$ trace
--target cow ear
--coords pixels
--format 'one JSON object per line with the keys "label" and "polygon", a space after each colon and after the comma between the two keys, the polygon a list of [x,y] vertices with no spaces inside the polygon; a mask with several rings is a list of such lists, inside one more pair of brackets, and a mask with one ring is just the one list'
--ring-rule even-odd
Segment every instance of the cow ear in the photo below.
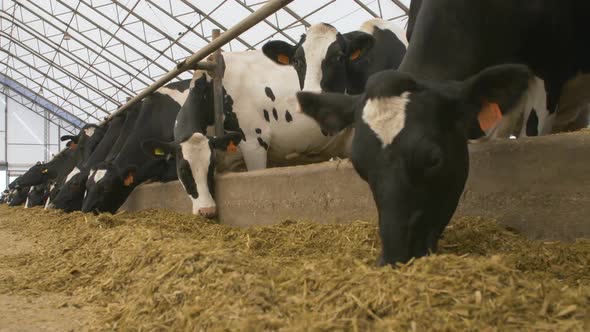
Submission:
{"label": "cow ear", "polygon": [[359,59],[363,56],[374,46],[375,40],[373,36],[364,32],[358,31],[345,34],[345,37],[347,41],[347,46],[346,55],[349,61],[355,61]]}
{"label": "cow ear", "polygon": [[212,148],[229,153],[233,153],[237,151],[237,147],[243,138],[242,134],[238,132],[229,132],[222,136],[218,137],[209,138],[209,143]]}
{"label": "cow ear", "polygon": [[462,117],[468,127],[477,118],[480,127],[483,132],[490,130],[500,123],[502,117],[516,105],[526,93],[535,76],[527,66],[521,65],[508,64],[490,67],[473,76],[464,82],[463,98],[467,99],[468,105],[473,105],[476,107],[470,107],[468,113]]}
{"label": "cow ear", "polygon": [[362,96],[354,96],[336,93],[323,93],[297,92],[297,98],[300,111],[314,119],[324,131],[332,135],[351,125],[354,121],[355,111]]}
{"label": "cow ear", "polygon": [[277,40],[267,42],[262,48],[263,53],[270,59],[276,63],[282,65],[290,65],[293,56],[296,49],[296,46],[288,44],[287,42]]}
{"label": "cow ear", "polygon": [[155,159],[164,160],[168,160],[171,156],[175,155],[175,151],[178,145],[173,142],[164,142],[156,140],[151,139],[141,142],[141,148],[144,153],[149,156]]}
{"label": "cow ear", "polygon": [[61,136],[60,140],[63,141],[69,140],[75,142],[73,143],[77,143],[79,138],[79,136],[69,135],[63,135],[65,136]]}

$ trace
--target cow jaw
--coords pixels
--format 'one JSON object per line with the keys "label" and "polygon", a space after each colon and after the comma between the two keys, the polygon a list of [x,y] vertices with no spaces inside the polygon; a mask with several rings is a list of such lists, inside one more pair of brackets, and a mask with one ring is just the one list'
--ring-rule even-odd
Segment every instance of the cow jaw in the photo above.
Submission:
{"label": "cow jaw", "polygon": [[212,152],[207,137],[200,133],[195,133],[188,139],[180,144],[183,157],[186,159],[190,166],[192,175],[197,189],[198,196],[195,200],[193,197],[193,214],[199,214],[212,219],[216,214],[216,204],[210,192],[208,185],[208,174],[210,167]]}

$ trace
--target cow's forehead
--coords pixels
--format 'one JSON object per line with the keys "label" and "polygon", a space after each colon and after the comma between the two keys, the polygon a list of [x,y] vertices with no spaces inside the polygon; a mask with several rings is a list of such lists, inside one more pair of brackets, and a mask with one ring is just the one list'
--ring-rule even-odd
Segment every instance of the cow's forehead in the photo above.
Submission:
{"label": "cow's forehead", "polygon": [[306,53],[306,55],[310,53],[325,54],[328,48],[336,39],[338,31],[333,27],[324,23],[320,23],[312,26],[307,31],[305,40],[302,45],[302,46]]}
{"label": "cow's forehead", "polygon": [[381,142],[383,149],[391,144],[404,127],[406,122],[407,105],[410,100],[410,92],[405,91],[400,95],[395,95],[372,98],[367,99],[362,111],[362,119]]}

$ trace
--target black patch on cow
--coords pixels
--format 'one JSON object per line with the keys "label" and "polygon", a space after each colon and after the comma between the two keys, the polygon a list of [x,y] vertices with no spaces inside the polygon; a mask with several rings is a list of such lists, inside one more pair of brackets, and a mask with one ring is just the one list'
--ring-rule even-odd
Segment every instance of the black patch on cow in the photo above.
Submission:
{"label": "black patch on cow", "polygon": [[293,120],[292,116],[288,110],[287,110],[285,114],[285,118],[287,122],[292,122]]}
{"label": "black patch on cow", "polygon": [[278,121],[278,113],[276,109],[277,108],[273,108],[272,113],[275,120]]}
{"label": "black patch on cow", "polygon": [[276,98],[271,88],[269,87],[265,87],[265,93],[271,100],[272,101],[274,102]]}
{"label": "black patch on cow", "polygon": [[538,136],[538,127],[539,121],[536,110],[533,108],[527,120],[526,128],[526,132],[527,136]]}
{"label": "black patch on cow", "polygon": [[197,199],[198,197],[198,193],[195,181],[193,177],[191,168],[189,162],[184,158],[181,147],[176,150],[177,169],[178,177],[184,186],[186,191],[192,198]]}
{"label": "black patch on cow", "polygon": [[264,117],[267,122],[270,122],[270,117],[268,112],[265,108],[263,111]]}
{"label": "black patch on cow", "polygon": [[266,150],[268,150],[269,146],[268,145],[262,138],[258,137],[257,139],[260,145],[261,146]]}
{"label": "black patch on cow", "polygon": [[259,128],[256,128],[255,131],[257,134],[261,134],[262,132],[263,131]]}
{"label": "black patch on cow", "polygon": [[321,133],[325,136],[329,136],[328,132],[327,132],[323,129],[321,129]]}

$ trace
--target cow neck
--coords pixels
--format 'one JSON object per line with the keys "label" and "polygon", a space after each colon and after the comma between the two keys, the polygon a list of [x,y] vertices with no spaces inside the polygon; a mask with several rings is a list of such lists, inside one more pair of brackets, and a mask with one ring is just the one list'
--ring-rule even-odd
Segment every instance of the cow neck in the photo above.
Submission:
{"label": "cow neck", "polygon": [[126,112],[126,118],[118,136],[115,142],[110,150],[104,159],[107,163],[115,160],[124,145],[126,141],[129,136],[133,131],[139,115],[142,103],[141,102],[133,108]]}
{"label": "cow neck", "polygon": [[88,170],[95,166],[104,160],[111,149],[114,145],[120,133],[124,123],[124,117],[119,116],[111,120],[108,126],[108,128],[105,134],[100,142],[89,157],[83,164],[80,168],[81,170],[83,169]]}
{"label": "cow neck", "polygon": [[182,106],[177,116],[174,131],[174,137],[177,142],[183,142],[190,138],[193,133],[200,133],[205,135],[208,127],[213,125],[214,121],[214,112],[211,83],[206,81],[205,76],[195,81],[195,85],[191,87],[189,93],[185,102]]}

